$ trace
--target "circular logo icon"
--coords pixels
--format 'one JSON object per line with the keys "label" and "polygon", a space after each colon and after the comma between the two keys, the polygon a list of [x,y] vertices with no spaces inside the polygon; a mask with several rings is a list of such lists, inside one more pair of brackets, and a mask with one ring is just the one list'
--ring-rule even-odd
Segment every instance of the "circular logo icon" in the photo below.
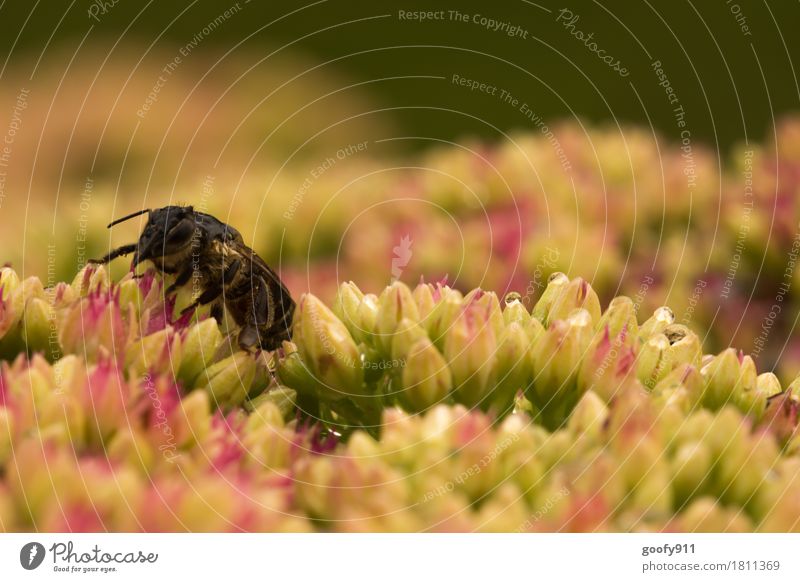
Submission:
{"label": "circular logo icon", "polygon": [[44,546],[37,542],[30,542],[23,546],[20,552],[20,562],[23,568],[27,570],[33,570],[40,566],[44,559],[46,552]]}

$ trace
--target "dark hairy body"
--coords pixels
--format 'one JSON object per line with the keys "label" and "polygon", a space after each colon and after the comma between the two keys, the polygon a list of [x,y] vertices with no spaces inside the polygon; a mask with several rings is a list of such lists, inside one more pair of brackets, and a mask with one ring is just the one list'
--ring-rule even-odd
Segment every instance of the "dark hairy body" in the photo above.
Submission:
{"label": "dark hairy body", "polygon": [[289,340],[295,303],[277,275],[251,248],[244,244],[242,236],[237,230],[208,214],[196,211],[190,206],[169,206],[158,209],[141,211],[112,222],[109,227],[147,212],[148,220],[137,242],[116,248],[100,259],[92,259],[92,263],[105,264],[118,257],[133,254],[132,268],[146,260],[150,260],[158,271],[176,276],[175,280],[165,291],[168,296],[191,281],[201,292],[184,313],[201,305],[211,305],[211,314],[220,322],[225,307],[239,328],[238,343],[242,349],[251,350],[257,348],[271,350],[280,346],[283,340]]}

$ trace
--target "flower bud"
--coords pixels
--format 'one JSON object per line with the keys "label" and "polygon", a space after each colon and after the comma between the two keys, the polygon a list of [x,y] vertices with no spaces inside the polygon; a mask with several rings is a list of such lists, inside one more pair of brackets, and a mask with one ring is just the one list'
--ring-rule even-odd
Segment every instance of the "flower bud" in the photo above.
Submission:
{"label": "flower bud", "polygon": [[490,397],[485,403],[484,409],[490,409],[502,416],[512,410],[517,393],[526,389],[531,377],[530,342],[525,331],[520,323],[512,322],[501,332],[498,340],[497,359],[495,374],[496,385],[492,391]]}
{"label": "flower bud", "polygon": [[180,368],[182,356],[181,342],[180,337],[170,326],[131,343],[125,350],[125,363],[129,374],[142,375],[149,372],[173,374]]}
{"label": "flower bud", "polygon": [[683,364],[676,367],[659,381],[653,388],[654,396],[665,405],[677,405],[684,415],[701,402],[703,386],[702,378],[697,368],[688,364]]}
{"label": "flower bud", "polygon": [[592,390],[606,402],[610,402],[617,394],[621,393],[635,376],[632,372],[636,358],[633,346],[634,341],[624,328],[613,340],[609,337],[608,328],[596,335],[583,358],[577,381],[581,391]]}
{"label": "flower bud", "polygon": [[25,342],[29,351],[43,351],[51,358],[60,352],[57,340],[55,314],[52,308],[44,299],[32,298],[26,303],[23,318],[23,333]]}
{"label": "flower bud", "polygon": [[673,324],[665,327],[664,334],[670,342],[668,352],[669,370],[673,369],[679,365],[686,364],[699,367],[702,354],[702,349],[700,339],[697,334],[692,331],[686,326],[678,324]]}
{"label": "flower bud", "polygon": [[409,288],[403,283],[396,281],[386,288],[381,294],[378,301],[378,311],[376,324],[377,340],[377,346],[385,356],[390,356],[393,336],[400,322],[405,318],[419,322],[419,312],[413,296]]}
{"label": "flower bud", "polygon": [[493,329],[496,337],[499,337],[505,326],[503,313],[496,293],[484,291],[480,289],[474,289],[464,297],[464,304],[468,305],[473,304],[478,307],[486,310],[487,318]]}
{"label": "flower bud", "polygon": [[361,319],[359,313],[359,307],[364,299],[364,295],[353,281],[342,283],[339,288],[333,303],[333,312],[344,324],[356,342],[361,342],[365,341],[365,333],[361,326]]}
{"label": "flower bud", "polygon": [[[742,394],[755,390],[757,374],[752,358],[745,356],[740,360],[735,349],[729,348],[718,355],[708,364],[701,369],[704,381],[703,404],[713,410],[717,410],[727,403],[736,403]],[[742,396],[745,400],[750,397]]]}
{"label": "flower bud", "polygon": [[357,314],[360,328],[363,332],[366,343],[376,344],[376,332],[378,309],[378,298],[373,294],[365,294],[359,306]]}
{"label": "flower bud", "polygon": [[205,372],[201,374],[198,380],[198,387],[208,392],[214,405],[218,407],[225,408],[238,405],[244,401],[247,396],[255,374],[256,362],[248,352],[240,351],[227,358],[208,367]]}
{"label": "flower bud", "polygon": [[294,343],[283,341],[283,348],[285,352],[284,357],[279,360],[277,366],[277,373],[280,383],[294,389],[300,394],[317,397],[327,397],[332,396],[336,399],[343,398],[345,393],[331,391],[329,395],[324,386],[315,377],[298,352]]}
{"label": "flower bud", "polygon": [[532,317],[538,320],[545,326],[547,326],[549,313],[554,302],[558,298],[569,283],[569,279],[564,273],[556,272],[549,277],[547,286],[539,299],[534,306],[531,313]]}
{"label": "flower bud", "polygon": [[16,272],[11,267],[2,267],[0,270],[0,297],[9,297],[16,289],[20,284],[20,279]]}
{"label": "flower bud", "polygon": [[522,303],[520,293],[512,292],[507,294],[504,301],[505,305],[503,312],[504,321],[507,325],[513,322],[515,322],[525,327],[531,319],[531,317],[527,309]]}
{"label": "flower bud", "polygon": [[416,322],[405,317],[399,324],[393,336],[391,346],[391,360],[398,362],[404,360],[413,345],[422,339],[429,339],[423,328]]}
{"label": "flower bud", "polygon": [[129,278],[125,278],[118,284],[116,288],[118,296],[118,303],[121,310],[126,313],[131,305],[134,309],[134,313],[138,315],[144,300],[141,289],[140,283],[137,279]]}
{"label": "flower bud", "polygon": [[95,358],[99,355],[126,346],[129,339],[128,331],[122,318],[118,303],[109,293],[92,293],[66,309],[59,322],[59,342],[65,353],[84,354],[90,358]]}
{"label": "flower bud", "polygon": [[419,340],[408,350],[405,365],[402,370],[401,379],[401,390],[398,394],[398,398],[405,409],[411,412],[422,412],[445,400],[451,391],[453,384],[452,374],[444,358],[426,337]]}
{"label": "flower bud", "polygon": [[636,363],[637,377],[642,383],[649,388],[653,388],[658,381],[664,377],[669,370],[668,354],[669,342],[668,338],[662,334],[657,334],[649,337],[642,346],[637,357]]}
{"label": "flower bud", "polygon": [[595,323],[600,320],[601,310],[599,300],[596,293],[584,279],[577,277],[569,282],[562,290],[556,299],[554,300],[547,317],[548,324],[553,321],[559,319],[566,319],[576,309],[584,309]]}
{"label": "flower bud", "polygon": [[192,444],[204,442],[211,430],[212,418],[210,413],[211,405],[209,393],[204,390],[195,390],[180,399],[180,412],[174,414],[171,420],[175,427],[176,440],[179,446],[188,446]]}
{"label": "flower bud", "polygon": [[594,441],[599,442],[603,427],[608,417],[608,408],[602,398],[590,390],[585,392],[576,406],[569,418],[567,428],[573,435],[578,436],[585,435]]}
{"label": "flower bud", "polygon": [[600,318],[595,329],[602,331],[607,326],[609,337],[617,337],[624,329],[627,336],[636,336],[638,333],[638,324],[636,316],[636,308],[632,300],[625,296],[620,296],[612,299],[609,306]]}
{"label": "flower bud", "polygon": [[652,336],[656,334],[662,334],[667,327],[674,323],[675,317],[673,312],[669,307],[663,306],[655,310],[654,314],[640,326],[639,333],[639,337],[642,341],[646,341]]}
{"label": "flower bud", "polygon": [[342,398],[349,394],[360,394],[363,389],[363,368],[361,364],[361,356],[355,343],[343,323],[318,299],[314,295],[306,294],[300,300],[294,328],[294,340],[305,364],[318,383],[325,387],[329,393],[327,397],[335,399]]}
{"label": "flower bud", "polygon": [[757,376],[755,384],[749,385],[745,385],[742,390],[737,392],[735,398],[735,403],[739,409],[745,414],[749,414],[757,421],[763,416],[767,408],[768,399],[773,396],[781,392],[780,382],[775,374],[771,373],[764,373]]}
{"label": "flower bud", "polygon": [[544,334],[545,330],[544,326],[538,319],[531,317],[524,327],[526,334],[529,339],[531,348],[533,348],[540,337]]}
{"label": "flower bud", "polygon": [[497,355],[496,350],[497,346],[495,332],[490,320],[490,315],[486,306],[480,306],[474,302],[465,305],[445,334],[444,355],[448,362],[453,375],[454,397],[456,401],[469,407],[476,406],[487,396],[494,383]]}
{"label": "flower bud", "polygon": [[435,307],[436,301],[434,297],[434,289],[432,285],[423,283],[421,283],[415,287],[412,293],[418,308],[420,321],[423,325],[427,325],[426,321]]}
{"label": "flower bud", "polygon": [[[23,349],[21,331],[18,325],[22,316],[22,309],[15,307],[14,302],[5,291],[5,287],[0,287],[0,357],[12,358],[16,354]],[[7,287],[12,285],[8,282]]]}
{"label": "flower bud", "polygon": [[679,527],[682,531],[693,533],[744,533],[753,531],[752,525],[739,508],[728,508],[718,501],[710,497],[700,497],[681,513],[678,519]]}
{"label": "flower bud", "polygon": [[462,310],[463,305],[463,298],[459,292],[448,287],[444,287],[439,290],[440,299],[435,305],[429,316],[423,323],[430,338],[439,349],[443,351],[446,334]]}
{"label": "flower bud", "polygon": [[14,438],[16,434],[14,426],[14,418],[10,409],[4,406],[0,406],[0,466],[4,466],[9,459],[13,448]]}
{"label": "flower bud", "polygon": [[759,391],[761,396],[767,398],[764,412],[760,415],[761,419],[760,426],[774,434],[779,443],[784,444],[789,442],[795,434],[798,434],[798,414],[800,410],[800,399],[789,390],[766,397],[768,390],[774,390],[774,386],[766,388],[764,392]]}
{"label": "flower bud", "polygon": [[675,492],[677,501],[683,502],[704,493],[703,484],[710,477],[714,460],[707,446],[701,442],[690,442],[680,446],[671,461],[672,487]]}
{"label": "flower bud", "polygon": [[109,277],[106,268],[101,265],[89,264],[82,268],[73,279],[71,286],[78,296],[84,297],[93,292],[106,292],[109,288]]}
{"label": "flower bud", "polygon": [[293,417],[296,411],[297,393],[295,390],[284,386],[279,386],[262,393],[257,397],[247,401],[244,408],[251,411],[256,411],[259,407],[268,402],[272,404],[279,413],[283,420],[288,420]]}
{"label": "flower bud", "polygon": [[562,424],[578,401],[581,395],[576,379],[580,368],[581,360],[591,340],[593,325],[591,315],[585,310],[580,309],[571,315],[567,320],[555,320],[541,337],[532,351],[533,382],[527,393],[533,404],[537,406],[541,412],[541,420],[548,429],[554,430]]}
{"label": "flower bud", "polygon": [[222,340],[222,336],[217,323],[213,318],[208,318],[190,327],[183,335],[182,342],[182,357],[177,376],[186,387],[191,387],[198,376],[211,362]]}

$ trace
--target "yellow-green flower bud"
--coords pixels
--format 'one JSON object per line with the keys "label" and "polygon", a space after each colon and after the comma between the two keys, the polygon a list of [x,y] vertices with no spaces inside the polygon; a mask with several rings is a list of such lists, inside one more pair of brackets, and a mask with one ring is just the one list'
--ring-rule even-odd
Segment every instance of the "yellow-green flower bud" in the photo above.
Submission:
{"label": "yellow-green flower bud", "polygon": [[433,286],[429,284],[421,283],[414,288],[413,293],[412,293],[418,308],[420,323],[427,325],[426,321],[435,307],[436,301],[434,297]]}
{"label": "yellow-green flower bud", "polygon": [[363,330],[365,341],[374,345],[376,342],[376,332],[378,309],[378,297],[373,294],[365,294],[359,306],[358,313],[358,319],[361,331]]}
{"label": "yellow-green flower bud", "polygon": [[727,403],[736,403],[740,395],[755,389],[757,374],[752,358],[748,356],[742,358],[741,362],[735,349],[729,348],[718,355],[708,364],[701,369],[704,381],[703,404],[713,410],[717,410]]}
{"label": "yellow-green flower bud", "polygon": [[623,392],[635,377],[633,371],[635,362],[634,339],[624,329],[612,339],[605,328],[601,333],[596,334],[582,361],[578,377],[578,385],[581,391],[592,390],[606,402],[610,402],[616,396]]}
{"label": "yellow-green flower bud", "polygon": [[363,389],[363,370],[360,352],[345,326],[321,301],[311,294],[305,294],[300,300],[294,327],[294,340],[301,356],[314,378],[330,392],[329,397],[336,399],[352,394],[360,394]]}
{"label": "yellow-green flower bud", "polygon": [[14,428],[14,418],[9,408],[0,405],[0,465],[4,466],[10,457],[16,432]]}
{"label": "yellow-green flower bud", "polygon": [[250,411],[254,411],[260,407],[263,403],[270,402],[277,409],[283,420],[288,420],[292,418],[296,411],[297,393],[295,390],[284,386],[278,386],[262,393],[254,399],[248,400],[245,404],[245,408]]}
{"label": "yellow-green flower bud", "polygon": [[227,358],[208,367],[198,380],[198,386],[208,392],[214,405],[225,408],[238,405],[244,401],[247,396],[255,374],[256,366],[255,360],[248,352],[240,351]]}
{"label": "yellow-green flower bud", "polygon": [[401,375],[401,390],[398,394],[398,398],[404,408],[410,412],[421,412],[428,409],[445,400],[451,391],[453,384],[451,372],[446,361],[429,339],[424,338],[417,341],[408,351]]}
{"label": "yellow-green flower bud", "polygon": [[510,322],[499,336],[497,354],[497,360],[495,376],[497,385],[492,389],[490,398],[484,402],[483,409],[491,409],[500,415],[510,412],[513,408],[517,393],[526,389],[531,377],[530,342],[526,333],[521,324],[517,322]]}
{"label": "yellow-green flower bud", "polygon": [[[127,313],[129,306],[133,306],[135,314],[139,314],[143,302],[143,298],[138,279],[126,278],[119,283],[116,288],[119,299],[119,306],[122,311]],[[69,289],[74,293],[72,288]]]}
{"label": "yellow-green flower bud", "polygon": [[627,336],[636,336],[638,333],[638,324],[636,316],[636,308],[632,300],[625,296],[619,296],[611,300],[609,306],[600,318],[597,324],[596,329],[601,332],[608,326],[608,331],[609,337],[617,337],[624,329]]}
{"label": "yellow-green flower bud", "polygon": [[3,297],[9,297],[16,289],[20,283],[19,275],[10,267],[2,267],[0,270],[0,288]]}
{"label": "yellow-green flower bud", "polygon": [[44,299],[32,298],[26,303],[22,323],[25,342],[29,351],[43,351],[50,357],[57,356],[60,352],[58,341],[56,319],[53,309]]}
{"label": "yellow-green flower bud", "polygon": [[659,334],[650,336],[641,347],[636,362],[637,377],[643,384],[649,388],[653,388],[659,380],[663,378],[670,370],[667,351],[670,346],[668,338],[662,334]]}
{"label": "yellow-green flower bud", "polygon": [[475,289],[464,297],[463,301],[465,305],[473,304],[477,307],[484,309],[486,311],[487,319],[492,326],[496,337],[499,337],[505,326],[504,318],[498,297],[495,292],[487,292],[480,289]]}
{"label": "yellow-green flower bud", "polygon": [[678,520],[680,530],[693,533],[738,533],[753,532],[752,525],[739,508],[728,508],[712,497],[700,497],[682,512]]}
{"label": "yellow-green flower bud", "polygon": [[465,306],[445,334],[444,355],[449,363],[453,378],[455,400],[467,406],[477,406],[489,393],[494,384],[497,355],[496,351],[497,345],[494,328],[491,323],[486,307],[472,303]]}
{"label": "yellow-green flower bud", "polygon": [[182,357],[181,341],[179,336],[170,326],[157,332],[144,337],[130,344],[125,350],[125,363],[129,374],[136,375],[143,375],[150,372],[174,374],[180,368]]}
{"label": "yellow-green flower bud", "polygon": [[531,315],[538,320],[546,327],[548,323],[548,315],[555,300],[559,298],[563,291],[570,282],[568,277],[563,273],[558,272],[551,274],[548,280],[548,284],[542,295],[533,307]]}
{"label": "yellow-green flower bud", "polygon": [[505,307],[503,311],[503,315],[504,321],[507,325],[513,322],[518,323],[524,327],[527,325],[531,318],[530,314],[527,309],[522,303],[520,294],[515,292],[507,294],[505,298]]}
{"label": "yellow-green flower bud", "polygon": [[594,325],[590,313],[581,309],[572,314],[567,320],[554,320],[532,350],[533,382],[527,393],[532,402],[541,411],[542,421],[547,428],[554,430],[562,424],[582,395],[576,382],[582,358],[592,338]]}
{"label": "yellow-green flower bud", "polygon": [[94,291],[107,291],[109,287],[109,278],[108,273],[105,267],[101,265],[90,264],[82,268],[73,279],[71,286],[77,295],[83,297]]}
{"label": "yellow-green flower bud", "polygon": [[393,362],[400,362],[404,361],[412,346],[422,339],[429,339],[424,330],[417,322],[407,318],[403,318],[398,325],[392,339],[391,350],[391,358]]}
{"label": "yellow-green flower bud", "polygon": [[447,287],[440,288],[441,297],[424,323],[429,336],[437,347],[442,351],[444,348],[445,336],[462,309],[463,305],[463,298],[460,293]]}
{"label": "yellow-green flower bud", "polygon": [[182,357],[177,376],[187,387],[191,387],[198,376],[211,362],[222,340],[222,336],[217,323],[213,318],[208,318],[190,327],[185,333],[182,342]]}
{"label": "yellow-green flower bud", "polygon": [[680,324],[673,324],[666,327],[663,333],[671,343],[668,349],[669,368],[672,369],[679,365],[686,364],[699,367],[702,354],[701,342],[698,335],[685,326]]}
{"label": "yellow-green flower bud", "polygon": [[365,333],[361,326],[361,318],[359,314],[359,307],[364,299],[364,295],[356,285],[352,282],[346,282],[341,284],[334,299],[333,306],[333,312],[344,324],[356,342],[361,342],[365,341]]}
{"label": "yellow-green flower bud", "polygon": [[596,442],[600,442],[600,437],[605,423],[608,417],[608,408],[602,398],[590,390],[583,395],[570,416],[567,426],[568,430],[575,436],[585,435]]}
{"label": "yellow-green flower bud", "polygon": [[547,318],[548,324],[554,320],[565,319],[577,309],[584,309],[590,316],[593,323],[599,322],[601,314],[601,310],[598,296],[588,283],[584,279],[577,277],[569,282],[561,291],[559,295],[554,301],[549,311]]}
{"label": "yellow-green flower bud", "polygon": [[667,405],[674,404],[679,406],[683,413],[687,413],[699,403],[702,397],[703,385],[702,378],[697,368],[688,364],[682,364],[673,369],[654,386],[653,393],[662,399],[663,404]]}
{"label": "yellow-green flower bud", "polygon": [[655,310],[652,316],[641,325],[639,331],[639,336],[642,341],[646,341],[652,336],[656,334],[662,334],[667,327],[674,323],[675,317],[673,312],[669,307],[663,306]]}
{"label": "yellow-green flower bud", "polygon": [[379,298],[376,326],[377,338],[377,346],[386,357],[390,356],[393,337],[400,322],[405,318],[419,322],[419,311],[415,300],[408,286],[403,283],[396,281],[384,289]]}
{"label": "yellow-green flower bud", "polygon": [[689,499],[704,494],[703,484],[710,478],[714,460],[707,446],[701,442],[690,442],[682,445],[678,448],[671,462],[672,486],[678,501],[683,502]]}
{"label": "yellow-green flower bud", "polygon": [[735,398],[737,407],[743,412],[751,415],[757,420],[761,419],[764,415],[767,409],[768,399],[777,394],[781,393],[781,389],[780,382],[775,374],[771,373],[764,373],[757,376],[755,384],[751,386],[746,384],[741,391],[738,391]]}
{"label": "yellow-green flower bud", "polygon": [[760,421],[760,426],[771,432],[776,438],[779,443],[784,444],[790,443],[795,435],[800,435],[798,428],[798,421],[800,410],[800,398],[789,389],[767,397],[768,390],[775,390],[773,382],[764,382],[771,385],[765,387],[763,392],[759,389],[760,394],[766,399],[764,410],[757,417]]}

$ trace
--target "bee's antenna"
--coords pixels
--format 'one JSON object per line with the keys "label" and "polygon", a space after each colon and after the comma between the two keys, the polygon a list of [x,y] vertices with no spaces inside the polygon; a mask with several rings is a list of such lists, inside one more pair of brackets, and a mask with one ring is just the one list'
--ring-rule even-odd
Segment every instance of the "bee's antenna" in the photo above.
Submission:
{"label": "bee's antenna", "polygon": [[150,209],[144,209],[135,212],[121,218],[115,220],[108,224],[106,228],[110,228],[120,223],[141,215],[145,213],[150,212]]}

